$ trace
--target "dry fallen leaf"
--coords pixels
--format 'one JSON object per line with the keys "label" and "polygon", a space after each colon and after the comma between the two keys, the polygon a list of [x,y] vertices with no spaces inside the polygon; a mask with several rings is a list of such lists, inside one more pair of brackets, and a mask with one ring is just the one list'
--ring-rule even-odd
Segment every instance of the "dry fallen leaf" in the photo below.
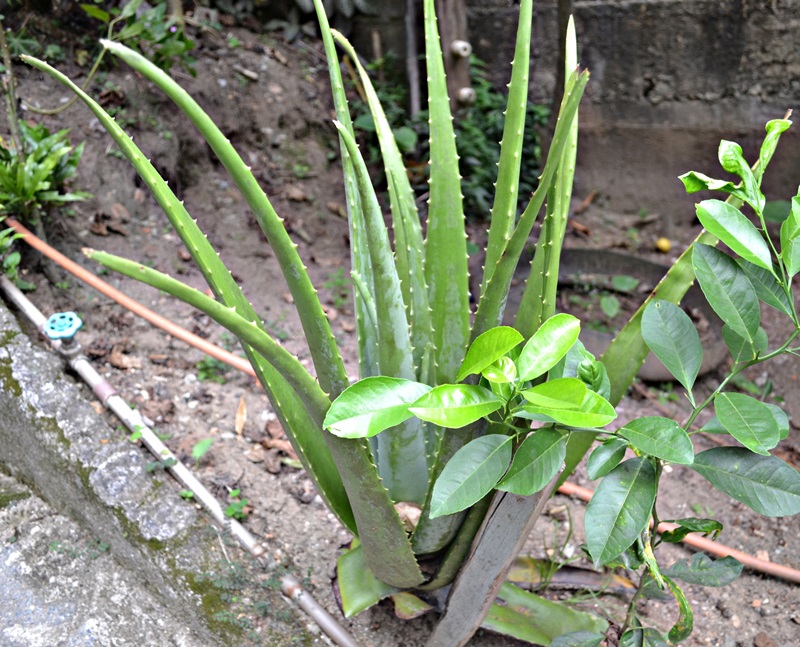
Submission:
{"label": "dry fallen leaf", "polygon": [[132,368],[142,368],[142,362],[141,358],[126,355],[123,350],[123,346],[117,344],[112,349],[108,357],[108,362],[116,368],[126,370]]}
{"label": "dry fallen leaf", "polygon": [[237,435],[241,435],[247,420],[247,409],[244,395],[242,395],[239,402],[235,416],[235,424],[234,428]]}

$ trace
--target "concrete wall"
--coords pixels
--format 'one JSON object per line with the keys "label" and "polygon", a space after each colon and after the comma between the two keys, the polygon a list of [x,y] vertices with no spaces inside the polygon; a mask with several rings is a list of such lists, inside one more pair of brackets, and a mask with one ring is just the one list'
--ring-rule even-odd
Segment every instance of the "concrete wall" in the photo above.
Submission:
{"label": "concrete wall", "polygon": [[[575,0],[575,12],[581,64],[592,73],[582,109],[576,195],[582,197],[595,188],[608,197],[611,208],[623,211],[656,210],[680,222],[692,218],[694,198],[686,195],[676,176],[691,169],[719,176],[716,150],[721,137],[742,143],[747,159],[755,159],[767,119],[779,118],[800,99],[800,0]],[[470,32],[478,56],[490,62],[498,78],[508,78],[518,9],[504,0],[469,0]],[[535,1],[531,91],[533,100],[549,101],[555,81],[557,46],[556,0]],[[795,195],[800,177],[800,137],[796,130],[785,135],[763,184],[769,200]]]}

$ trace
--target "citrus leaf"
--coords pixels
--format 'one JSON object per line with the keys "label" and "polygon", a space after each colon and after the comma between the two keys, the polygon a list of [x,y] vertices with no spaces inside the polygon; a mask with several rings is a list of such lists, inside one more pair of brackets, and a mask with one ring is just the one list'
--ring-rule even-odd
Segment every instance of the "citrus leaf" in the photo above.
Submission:
{"label": "citrus leaf", "polygon": [[703,519],[691,517],[691,518],[678,519],[673,522],[679,526],[675,529],[662,533],[662,541],[669,543],[678,543],[691,533],[696,532],[706,535],[711,535],[711,539],[715,539],[723,529],[723,525],[719,521],[712,519]]}
{"label": "citrus leaf", "polygon": [[673,643],[681,642],[690,636],[693,630],[693,626],[694,616],[690,605],[682,589],[672,580],[668,577],[663,577],[664,580],[678,603],[679,609],[679,615],[678,619],[668,633],[669,640]]}
{"label": "citrus leaf", "polygon": [[791,316],[792,310],[785,292],[776,279],[773,273],[740,258],[735,260],[747,276],[754,288],[759,299],[767,305],[779,311]]}
{"label": "citrus leaf", "polygon": [[780,429],[770,409],[763,403],[750,396],[739,393],[720,393],[715,399],[715,411],[720,422],[733,437],[753,452],[764,455],[769,455],[769,451],[780,441]]}
{"label": "citrus leaf", "polygon": [[499,359],[524,340],[523,336],[516,329],[506,326],[498,326],[487,331],[476,338],[467,352],[456,380],[458,383],[469,375],[479,373]]}
{"label": "citrus leaf", "polygon": [[679,306],[667,301],[655,299],[645,309],[642,317],[641,330],[645,343],[678,381],[690,392],[697,376],[702,362],[703,352],[699,336],[690,318]]}
{"label": "citrus leaf", "polygon": [[625,455],[628,445],[624,440],[616,437],[612,437],[597,447],[588,458],[587,465],[587,474],[592,481],[601,478],[607,474],[619,464]]}
{"label": "citrus leaf", "polygon": [[649,521],[656,494],[656,472],[651,460],[645,457],[637,457],[623,462],[602,479],[588,505],[585,515],[586,539],[589,553],[597,567],[615,559],[636,540]]}
{"label": "citrus leaf", "polygon": [[552,368],[569,350],[577,340],[580,332],[580,321],[571,315],[561,313],[547,319],[528,341],[525,345],[517,361],[518,372],[520,380],[524,381],[531,380],[542,375]]}
{"label": "citrus leaf", "polygon": [[727,556],[717,560],[713,560],[703,553],[695,553],[692,557],[680,560],[668,568],[662,571],[662,575],[666,575],[672,578],[679,579],[687,583],[705,586],[718,587],[726,586],[738,578],[743,569],[743,564],[731,556]]}
{"label": "citrus leaf", "polygon": [[504,400],[487,389],[476,385],[455,384],[445,384],[437,387],[420,397],[409,409],[414,415],[421,419],[446,428],[461,428],[499,409],[505,404]]}
{"label": "citrus leaf", "polygon": [[702,225],[710,232],[715,235],[735,253],[744,259],[770,272],[774,272],[772,264],[771,252],[764,238],[748,218],[741,211],[730,204],[719,200],[704,200],[696,205],[696,213]]}
{"label": "citrus leaf", "polygon": [[744,448],[734,447],[721,447],[708,450],[697,455],[691,468],[710,482],[718,489],[743,503],[764,516],[777,517],[789,516],[800,513],[800,472],[775,457],[755,454]]}
{"label": "citrus leaf", "polygon": [[507,469],[511,459],[512,447],[512,437],[498,434],[491,434],[475,439],[464,446],[448,461],[433,488],[429,515],[431,519],[463,510],[476,503],[494,488]]}
{"label": "citrus leaf", "polygon": [[760,321],[760,311],[756,292],[746,275],[731,257],[708,245],[694,244],[692,256],[692,263],[697,280],[712,309],[738,334],[745,339],[753,339],[758,329]]}
{"label": "citrus leaf", "polygon": [[373,436],[384,430],[400,424],[414,415],[409,411],[409,406],[430,390],[429,386],[409,380],[380,376],[366,378],[348,387],[331,405],[322,424],[335,435],[347,438],[364,438]]}
{"label": "citrus leaf", "polygon": [[631,445],[643,452],[664,460],[679,464],[690,465],[694,459],[694,450],[691,440],[686,432],[674,421],[670,419],[656,416],[649,416],[633,420],[617,431],[618,434],[629,441]]}
{"label": "citrus leaf", "polygon": [[724,341],[730,352],[734,363],[746,362],[754,359],[766,352],[768,347],[768,340],[766,331],[760,326],[752,340],[745,339],[738,335],[728,324],[724,324],[722,330],[722,334]]}
{"label": "citrus leaf", "polygon": [[509,492],[523,496],[529,496],[543,489],[558,472],[563,463],[566,452],[566,441],[567,437],[552,429],[545,428],[536,431],[527,437],[515,452],[511,466],[506,475],[497,486],[498,490]]}
{"label": "citrus leaf", "polygon": [[509,384],[515,381],[517,374],[516,366],[512,359],[504,356],[499,358],[498,360],[481,370],[481,375],[490,382],[497,384]]}

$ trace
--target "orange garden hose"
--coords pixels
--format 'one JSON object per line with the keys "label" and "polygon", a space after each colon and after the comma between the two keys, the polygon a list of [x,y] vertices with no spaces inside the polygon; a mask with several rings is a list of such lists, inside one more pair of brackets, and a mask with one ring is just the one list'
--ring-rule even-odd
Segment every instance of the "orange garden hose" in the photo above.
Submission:
{"label": "orange garden hose", "polygon": [[[25,242],[61,266],[82,281],[144,319],[175,337],[247,374],[254,376],[254,371],[247,361],[188,331],[156,313],[119,291],[42,241],[13,218],[8,218],[5,222],[18,233],[22,235]],[[795,583],[800,583],[800,570],[759,559],[746,553],[704,538],[690,535],[681,540],[684,544],[720,557],[731,556],[744,564],[747,568]],[[593,491],[566,481],[557,492],[588,502],[591,498]],[[676,524],[662,522],[658,528],[659,533],[677,528]]]}

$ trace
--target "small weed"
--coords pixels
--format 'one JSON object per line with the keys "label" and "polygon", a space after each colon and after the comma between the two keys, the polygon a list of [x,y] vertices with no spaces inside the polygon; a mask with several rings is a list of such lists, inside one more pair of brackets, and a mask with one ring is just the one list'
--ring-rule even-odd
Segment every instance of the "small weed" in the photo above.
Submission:
{"label": "small weed", "polygon": [[336,309],[341,309],[347,302],[350,292],[350,287],[351,283],[349,278],[345,276],[344,268],[338,268],[335,272],[330,274],[327,281],[324,283],[324,287],[330,291],[333,305]]}
{"label": "small weed", "polygon": [[179,493],[180,494],[178,495],[187,500],[193,499],[194,495],[194,492],[190,490],[186,489],[182,489]]}
{"label": "small weed", "polygon": [[249,500],[245,498],[240,498],[241,493],[239,489],[230,490],[229,496],[232,501],[225,510],[225,516],[241,521],[248,519],[247,518],[248,512],[246,509],[249,505]]}
{"label": "small weed", "polygon": [[165,470],[177,464],[177,461],[173,458],[161,459],[163,460],[152,461],[148,462],[145,466],[145,471],[152,473],[158,471]]}
{"label": "small weed", "polygon": [[292,170],[295,177],[299,179],[304,179],[310,176],[311,168],[308,164],[301,162],[298,163],[294,164]]}
{"label": "small weed", "polygon": [[206,438],[199,441],[193,446],[191,454],[193,459],[197,462],[208,452],[214,441],[214,438]]}
{"label": "small weed", "polygon": [[208,357],[203,357],[195,366],[197,372],[198,380],[215,382],[221,384],[225,384],[228,379],[228,375],[232,369],[229,365],[216,358]]}

